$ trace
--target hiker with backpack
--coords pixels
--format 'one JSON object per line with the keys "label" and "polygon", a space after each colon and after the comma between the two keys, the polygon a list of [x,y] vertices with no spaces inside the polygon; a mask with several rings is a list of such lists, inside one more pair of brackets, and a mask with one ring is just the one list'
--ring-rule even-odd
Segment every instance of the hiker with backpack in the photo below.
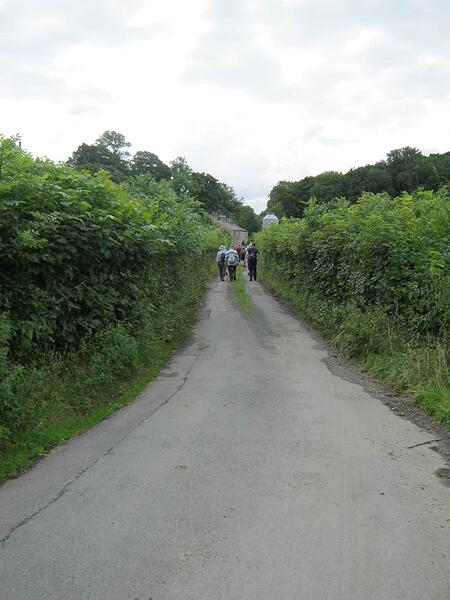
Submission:
{"label": "hiker with backpack", "polygon": [[226,262],[228,270],[230,281],[236,281],[236,269],[239,264],[240,260],[239,255],[235,248],[231,247],[226,254]]}
{"label": "hiker with backpack", "polygon": [[247,252],[247,256],[248,270],[250,281],[256,281],[257,277],[257,263],[259,252],[257,248],[255,243],[252,243],[250,247],[248,248]]}
{"label": "hiker with backpack", "polygon": [[219,274],[221,281],[224,281],[226,272],[227,265],[226,264],[226,260],[227,248],[223,245],[221,245],[217,253],[216,258],[216,264],[218,265],[219,273]]}

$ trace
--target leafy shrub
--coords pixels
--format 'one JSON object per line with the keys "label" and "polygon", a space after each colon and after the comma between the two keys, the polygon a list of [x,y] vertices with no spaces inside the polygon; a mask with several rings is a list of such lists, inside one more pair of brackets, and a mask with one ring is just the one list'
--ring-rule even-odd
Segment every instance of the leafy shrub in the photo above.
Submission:
{"label": "leafy shrub", "polygon": [[8,140],[3,140],[3,158],[0,182],[0,312],[8,312],[12,328],[10,344],[11,358],[23,360],[40,356],[43,350],[66,350],[78,345],[82,339],[122,321],[137,322],[142,319],[148,305],[154,303],[171,287],[168,270],[173,266],[173,276],[183,256],[208,252],[217,241],[217,234],[201,213],[197,203],[187,197],[179,198],[166,182],[159,183],[147,181],[128,184],[128,191],[110,181],[105,172],[92,175],[46,161],[34,160]]}
{"label": "leafy shrub", "polygon": [[319,205],[312,200],[308,205],[303,219],[285,220],[260,234],[258,240],[262,250],[263,268],[267,271],[276,271],[282,279],[294,281],[303,290],[310,290],[338,304],[351,302],[363,309],[377,305],[383,308],[393,321],[418,333],[446,337],[449,329],[449,299],[450,198],[447,189],[436,192],[418,192],[413,196],[405,194],[393,199],[384,194],[364,194],[357,203],[349,206],[343,200],[327,205]]}
{"label": "leafy shrub", "polygon": [[120,324],[100,334],[96,339],[98,349],[91,362],[92,371],[96,374],[96,378],[101,379],[105,364],[107,364],[110,370],[120,377],[126,377],[136,371],[139,365],[139,349],[137,340],[129,333],[123,324]]}
{"label": "leafy shrub", "polygon": [[[167,181],[155,182],[146,175],[130,179],[122,186],[114,184],[103,171],[94,175],[46,160],[35,160],[9,139],[0,140],[0,442],[8,440],[31,427],[39,427],[71,414],[86,413],[99,402],[108,402],[109,394],[116,394],[117,388],[155,360],[155,350],[177,338],[187,315],[192,314],[207,275],[208,267],[223,236],[202,212],[198,203],[186,194],[178,197]],[[199,271],[199,284],[192,280],[192,274]]]}

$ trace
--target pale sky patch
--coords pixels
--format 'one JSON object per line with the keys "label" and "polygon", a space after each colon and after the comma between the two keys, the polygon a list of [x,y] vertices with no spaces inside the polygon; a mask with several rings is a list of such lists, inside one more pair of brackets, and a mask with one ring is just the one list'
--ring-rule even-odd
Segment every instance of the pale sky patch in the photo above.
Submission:
{"label": "pale sky patch", "polygon": [[385,158],[387,151],[408,145],[443,153],[449,149],[450,51],[450,4],[445,0],[344,0],[340,4],[330,0],[172,0],[159,3],[149,0],[78,0],[0,0],[0,132],[8,134],[22,133],[24,147],[36,154],[64,161],[82,142],[91,143],[107,128],[122,132],[133,145],[132,150],[150,150],[166,162],[182,154],[195,170],[208,172],[236,188],[237,195],[261,211],[272,186],[282,179],[295,180],[327,170],[345,170]]}

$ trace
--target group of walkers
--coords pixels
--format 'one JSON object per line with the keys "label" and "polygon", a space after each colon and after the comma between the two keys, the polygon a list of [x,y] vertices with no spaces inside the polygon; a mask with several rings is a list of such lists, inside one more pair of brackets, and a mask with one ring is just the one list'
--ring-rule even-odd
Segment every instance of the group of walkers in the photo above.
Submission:
{"label": "group of walkers", "polygon": [[256,281],[257,277],[257,266],[259,251],[254,242],[247,246],[243,243],[232,246],[228,249],[222,245],[220,246],[216,256],[216,262],[218,266],[220,279],[224,281],[227,273],[231,282],[236,281],[236,270],[238,265],[242,262],[248,273],[250,281]]}

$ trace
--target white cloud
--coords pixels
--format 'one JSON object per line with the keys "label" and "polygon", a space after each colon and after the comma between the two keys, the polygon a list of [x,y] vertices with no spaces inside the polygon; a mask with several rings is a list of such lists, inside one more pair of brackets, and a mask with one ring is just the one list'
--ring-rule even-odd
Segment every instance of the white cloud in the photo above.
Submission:
{"label": "white cloud", "polygon": [[136,149],[150,149],[166,161],[183,154],[194,169],[209,172],[235,187],[237,192],[261,211],[271,187],[281,179],[296,179],[325,170],[342,170],[382,159],[389,150],[407,145],[447,151],[450,128],[448,105],[450,93],[450,4],[445,0],[376,0],[335,2],[330,0],[172,0],[157,4],[148,0],[104,0],[100,2],[63,0],[0,0],[0,105],[4,134],[22,132],[25,146],[34,153],[64,160],[81,142],[93,142],[105,128],[123,132]]}

